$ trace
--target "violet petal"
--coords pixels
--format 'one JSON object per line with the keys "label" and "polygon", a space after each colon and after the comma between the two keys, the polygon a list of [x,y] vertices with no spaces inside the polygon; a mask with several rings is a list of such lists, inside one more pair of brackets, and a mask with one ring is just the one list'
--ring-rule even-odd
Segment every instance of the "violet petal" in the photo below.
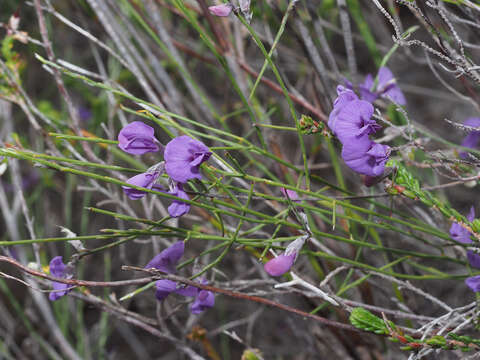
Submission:
{"label": "violet petal", "polygon": [[480,255],[473,252],[474,251],[468,250],[467,253],[467,258],[471,266],[475,268],[480,269]]}
{"label": "violet petal", "polygon": [[155,282],[156,290],[155,295],[157,299],[157,300],[162,301],[171,293],[175,291],[176,287],[177,286],[175,281],[168,280],[166,279],[162,279]]}
{"label": "violet petal", "polygon": [[466,285],[473,291],[476,292],[480,291],[480,275],[475,276],[471,277],[470,277],[465,280]]}
{"label": "violet petal", "polygon": [[272,276],[280,276],[288,272],[293,265],[296,256],[295,252],[289,255],[282,254],[268,261],[264,266],[265,271]]}
{"label": "violet petal", "polygon": [[343,107],[337,114],[335,120],[330,127],[333,133],[335,134],[342,144],[348,143],[355,140],[354,138],[363,136],[364,135],[368,135],[377,131],[380,127],[371,117],[373,114],[374,109],[371,103],[363,100],[354,100],[343,106]]}
{"label": "violet petal", "polygon": [[154,129],[140,121],[135,121],[122,128],[118,136],[119,148],[130,154],[139,155],[150,152],[156,152],[160,150],[159,142],[154,135]]}
{"label": "violet petal", "polygon": [[[169,215],[173,217],[178,217],[182,216],[187,213],[190,209],[190,204],[178,200],[174,200],[170,206],[168,208]],[[189,200],[189,198],[185,191],[183,191],[183,187],[179,182],[176,187],[173,191],[169,193],[183,199]]]}
{"label": "violet petal", "polygon": [[292,190],[286,189],[282,187],[281,190],[282,193],[285,197],[290,199],[291,201],[299,203],[300,202],[299,197],[296,191]]}
{"label": "violet petal", "polygon": [[215,297],[213,293],[213,292],[205,290],[200,290],[196,298],[191,307],[191,313],[194,314],[198,314],[209,308],[213,307],[215,303]]}
{"label": "violet petal", "polygon": [[214,16],[225,17],[229,16],[232,11],[233,8],[232,5],[228,4],[222,4],[220,5],[212,6],[208,7],[209,12]]}
{"label": "violet petal", "polygon": [[145,266],[146,269],[153,268],[157,269],[165,273],[170,274],[176,272],[176,267],[180,259],[184,253],[184,242],[180,241],[180,242],[175,243],[158,254]]}
{"label": "violet petal", "polygon": [[201,179],[201,175],[199,171],[199,167],[202,162],[207,161],[212,154],[206,146],[201,142],[193,139],[188,136],[184,135],[173,139],[166,145],[164,155],[165,165],[165,169],[168,175],[175,181],[182,183],[186,183],[188,180],[196,178]]}
{"label": "violet petal", "polygon": [[[160,176],[162,172],[157,171],[149,173],[150,172],[143,173],[136,175],[131,178],[129,178],[126,182],[133,185],[146,188],[151,189]],[[141,190],[139,190],[125,186],[122,186],[124,193],[132,200],[137,200],[143,198],[147,193]]]}
{"label": "violet petal", "polygon": [[387,161],[390,153],[390,148],[386,145],[377,144],[371,140],[366,136],[349,143],[344,144],[342,151],[342,157],[348,167],[359,173],[370,176],[378,176],[383,174],[386,161]]}
{"label": "violet petal", "polygon": [[[50,262],[49,267],[51,275],[58,278],[67,278],[67,268],[63,261],[61,256],[55,256]],[[63,291],[58,291],[49,293],[49,298],[51,301],[55,301],[68,293],[67,288],[69,288],[68,284],[52,281],[52,288],[55,290],[65,290]]]}

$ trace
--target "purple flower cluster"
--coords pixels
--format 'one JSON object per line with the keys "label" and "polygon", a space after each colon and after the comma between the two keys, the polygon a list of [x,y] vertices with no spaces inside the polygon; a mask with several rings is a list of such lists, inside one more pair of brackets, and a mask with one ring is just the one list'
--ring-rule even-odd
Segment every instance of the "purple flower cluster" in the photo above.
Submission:
{"label": "purple flower cluster", "polygon": [[333,105],[333,109],[329,116],[328,125],[334,135],[336,135],[343,146],[341,155],[347,166],[361,174],[374,177],[383,174],[385,165],[390,153],[389,146],[379,144],[370,139],[369,135],[374,133],[381,128],[371,117],[374,110],[373,105],[368,101],[359,99],[352,90],[338,85],[337,90],[338,96]]}
{"label": "purple flower cluster", "polygon": [[[192,179],[202,179],[199,168],[201,164],[209,159],[212,154],[204,144],[185,135],[174,138],[164,147],[161,144],[155,137],[153,128],[139,121],[135,121],[124,127],[120,132],[118,136],[119,146],[122,150],[130,154],[137,155],[163,150],[164,161],[154,166],[144,173],[139,174],[127,180],[127,183],[136,186],[165,192],[156,182],[165,171],[172,181],[168,193],[178,197],[189,201],[189,197],[183,189],[183,184]],[[191,205],[179,200],[175,200],[168,208],[170,216],[177,217],[184,215],[189,211]],[[146,194],[144,191],[126,186],[122,186],[123,190],[128,197],[133,200],[137,200],[143,198]]]}
{"label": "purple flower cluster", "polygon": [[[215,302],[215,297],[213,292],[197,288],[193,286],[185,286],[177,284],[175,281],[164,279],[155,282],[156,290],[155,295],[158,301],[162,301],[172,293],[174,293],[188,297],[194,297],[195,299],[190,308],[192,314],[198,314],[209,308],[213,307]],[[176,273],[176,267],[184,252],[184,242],[177,242],[164,250],[153,258],[145,267],[146,269],[154,268],[168,274]],[[207,284],[206,280],[202,278],[201,284]]]}
{"label": "purple flower cluster", "polygon": [[[454,222],[451,226],[450,231],[450,235],[452,239],[463,244],[470,244],[473,242],[471,238],[472,233],[470,232],[458,223]],[[467,254],[467,259],[472,267],[480,269],[480,255],[468,249]],[[475,292],[480,291],[480,275],[467,278],[464,282]],[[472,206],[468,215],[467,216],[467,220],[471,222],[475,219],[475,210],[473,206]]]}
{"label": "purple flower cluster", "polygon": [[[70,278],[71,276],[68,271],[68,267],[64,264],[61,256],[56,256],[50,261],[49,266],[49,270],[51,275],[58,278]],[[52,285],[54,292],[49,293],[49,298],[51,301],[55,301],[67,294],[69,290],[69,286],[68,284],[52,281]]]}

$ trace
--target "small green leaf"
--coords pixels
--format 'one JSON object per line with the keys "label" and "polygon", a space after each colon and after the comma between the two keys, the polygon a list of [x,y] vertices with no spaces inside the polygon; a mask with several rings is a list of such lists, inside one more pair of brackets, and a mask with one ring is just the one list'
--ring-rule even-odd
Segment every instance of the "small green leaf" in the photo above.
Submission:
{"label": "small green leaf", "polygon": [[382,319],[374,315],[369,311],[359,307],[352,310],[349,319],[351,324],[356,327],[360,329],[378,334],[389,334],[389,330]]}
{"label": "small green leaf", "polygon": [[446,340],[443,336],[437,335],[438,336],[434,336],[431,338],[426,340],[425,342],[429,345],[435,347],[441,347],[445,345],[446,345],[447,341]]}

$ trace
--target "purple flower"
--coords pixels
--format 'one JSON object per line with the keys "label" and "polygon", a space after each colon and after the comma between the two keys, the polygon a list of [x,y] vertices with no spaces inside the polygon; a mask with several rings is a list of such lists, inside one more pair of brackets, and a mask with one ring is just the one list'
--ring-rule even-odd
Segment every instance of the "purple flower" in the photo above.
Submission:
{"label": "purple flower", "polygon": [[265,271],[272,276],[280,276],[288,272],[293,265],[296,257],[296,253],[293,253],[289,255],[282,254],[268,261],[264,266]]}
{"label": "purple flower", "polygon": [[139,155],[151,152],[156,152],[160,150],[159,141],[155,137],[153,128],[139,121],[135,121],[122,128],[118,136],[119,146],[122,150],[130,154]]}
{"label": "purple flower", "polygon": [[146,269],[153,268],[157,269],[165,273],[170,274],[175,272],[177,264],[184,253],[184,242],[181,241],[176,243],[165,249],[153,258],[145,267]]}
{"label": "purple flower", "polygon": [[329,117],[329,126],[333,133],[340,141],[343,145],[356,141],[356,139],[363,137],[376,132],[381,127],[371,117],[374,111],[372,104],[367,101],[361,100],[352,100],[342,106],[342,108],[337,112],[335,117]]}
{"label": "purple flower", "polygon": [[394,77],[391,71],[386,67],[380,67],[378,74],[378,79],[377,92],[383,97],[388,97],[392,99],[396,103],[402,105],[406,105],[406,100],[402,91],[398,86]]}
{"label": "purple flower", "polygon": [[[69,276],[67,269],[67,266],[63,263],[62,256],[55,256],[50,262],[49,267],[51,275],[58,278],[68,278]],[[52,286],[54,290],[58,290],[56,292],[52,292],[49,294],[49,298],[51,301],[55,301],[67,294],[69,286],[68,284],[52,281]]]}
{"label": "purple flower", "polygon": [[182,285],[178,285],[176,289],[175,288],[175,293],[176,293],[183,296],[190,297],[195,297],[197,294],[199,289],[197,287],[190,285],[186,286]]}
{"label": "purple flower", "polygon": [[166,145],[164,155],[165,165],[165,169],[168,175],[174,180],[181,183],[185,183],[189,180],[194,178],[201,179],[201,175],[199,172],[199,166],[204,162],[208,160],[212,154],[207,147],[201,142],[193,139],[188,136],[184,135],[173,139]]}
{"label": "purple flower", "polygon": [[175,291],[177,285],[175,281],[168,280],[166,279],[162,279],[155,282],[156,290],[155,295],[157,299],[157,300],[162,301],[171,293]]}
{"label": "purple flower", "polygon": [[[458,242],[465,244],[469,244],[473,242],[471,238],[472,233],[463,227],[458,223],[454,222],[450,229],[450,234],[452,239]],[[480,255],[468,249],[467,254],[467,258],[471,266],[480,269]],[[467,220],[471,222],[475,219],[475,210],[473,206],[472,206],[468,215],[467,216]]]}
{"label": "purple flower", "polygon": [[300,202],[299,197],[296,191],[292,190],[286,189],[282,187],[281,190],[282,194],[287,198],[294,202]]}
{"label": "purple flower", "polygon": [[[338,96],[334,103],[334,107],[329,117],[328,125],[331,130],[337,137],[343,145],[342,156],[346,164],[351,168],[361,174],[373,177],[383,174],[385,165],[390,153],[390,148],[385,145],[378,144],[369,139],[369,135],[376,132],[380,127],[375,120],[371,119],[374,111],[373,105],[369,102],[364,100],[359,100],[353,91],[338,85],[337,90]],[[366,82],[366,86],[373,82],[372,76],[367,77]],[[352,85],[347,82],[347,87]]]}
{"label": "purple flower", "polygon": [[[328,126],[333,132],[334,125],[338,116],[338,115],[345,105],[354,100],[358,100],[358,96],[354,93],[352,89],[339,85],[337,88],[337,92],[338,96],[335,100],[333,104],[333,109],[329,116]],[[347,83],[347,87],[350,85],[351,88],[351,83]]]}
{"label": "purple flower", "polygon": [[[190,209],[190,204],[184,202],[179,200],[174,200],[168,208],[169,215],[172,217],[178,217],[182,216],[187,213]],[[175,184],[171,184],[170,191],[167,192],[162,186],[158,185],[153,185],[152,189],[158,191],[165,192],[186,200],[190,200],[187,194],[183,189],[183,186],[180,182]]]}
{"label": "purple flower", "polygon": [[[451,226],[450,231],[450,235],[452,239],[456,241],[465,244],[473,243],[470,237],[471,233],[466,229],[456,222],[454,222]],[[467,216],[467,220],[471,222],[472,221],[474,220],[475,216],[475,210],[473,206],[472,206],[468,215]]]}
{"label": "purple flower", "polygon": [[363,83],[359,85],[359,90],[361,99],[373,103],[378,97],[377,93],[369,91],[372,89],[372,88],[374,84],[374,80],[372,75],[368,73]]}
{"label": "purple flower", "polygon": [[287,247],[284,253],[268,261],[264,266],[265,271],[272,276],[280,276],[288,272],[293,265],[299,253],[305,242],[308,238],[308,236],[302,236],[291,242]]}
{"label": "purple flower", "polygon": [[219,5],[213,6],[208,7],[209,12],[213,15],[215,16],[224,17],[229,16],[233,8],[231,4],[223,4]]}
{"label": "purple flower", "polygon": [[396,81],[391,71],[386,67],[380,67],[378,74],[378,83],[375,91],[371,91],[374,84],[374,80],[371,74],[367,75],[364,82],[359,85],[359,89],[361,97],[364,100],[371,102],[375,101],[379,96],[392,99],[396,103],[402,105],[406,105],[406,100],[403,93],[396,83]]}
{"label": "purple flower", "polygon": [[[159,170],[154,170],[156,171],[142,173],[132,177],[125,182],[139,187],[143,187],[148,189],[152,189],[152,188],[162,173],[163,172]],[[122,186],[124,193],[132,200],[137,200],[143,198],[146,194],[146,192],[125,186]]]}
{"label": "purple flower", "polygon": [[480,290],[480,275],[478,275],[476,276],[470,277],[465,280],[466,285],[473,291],[475,292],[479,292]]}
{"label": "purple flower", "polygon": [[200,290],[193,303],[191,307],[191,313],[194,314],[198,314],[204,311],[209,308],[213,307],[215,303],[215,297],[212,291],[202,290],[198,289]]}
{"label": "purple flower", "polygon": [[359,173],[370,176],[378,176],[383,174],[386,161],[387,161],[390,153],[390,147],[386,145],[377,144],[366,136],[364,136],[354,141],[344,144],[341,155],[347,166]]}
{"label": "purple flower", "polygon": [[[170,206],[168,207],[168,211],[171,217],[179,217],[187,213],[190,209],[190,204],[178,200],[174,200]],[[177,183],[176,185],[169,193],[180,198],[184,199],[189,200],[189,198],[185,191],[183,191],[183,187],[181,183]]]}
{"label": "purple flower", "polygon": [[467,258],[472,268],[473,267],[479,269],[480,269],[480,255],[470,250],[468,251],[467,252]]}
{"label": "purple flower", "polygon": [[[183,296],[190,297],[195,297],[195,299],[191,306],[191,310],[192,314],[198,314],[209,308],[213,307],[215,302],[215,297],[213,292],[205,290],[200,289],[194,286],[184,286],[178,284],[174,281],[164,279],[156,281],[156,291],[155,295],[158,301],[162,301],[172,293],[175,293]],[[207,282],[204,278],[201,281],[202,284],[206,284]]]}
{"label": "purple flower", "polygon": [[[471,131],[464,139],[461,145],[461,146],[471,148],[473,149],[477,147],[480,141],[480,131]],[[468,118],[464,123],[464,125],[477,128],[480,127],[480,118]],[[468,157],[468,153],[466,152],[460,152],[460,157],[464,159]]]}
{"label": "purple flower", "polygon": [[188,297],[195,297],[198,292],[198,288],[189,285],[189,286],[178,285],[175,281],[164,279],[159,280],[155,283],[156,287],[156,291],[155,295],[158,301],[163,301],[169,294],[174,293]]}

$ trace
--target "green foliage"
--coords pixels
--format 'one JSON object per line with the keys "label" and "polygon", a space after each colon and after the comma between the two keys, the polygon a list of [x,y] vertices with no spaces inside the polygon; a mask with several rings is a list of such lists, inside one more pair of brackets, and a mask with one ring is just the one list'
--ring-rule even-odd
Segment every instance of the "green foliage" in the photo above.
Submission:
{"label": "green foliage", "polygon": [[[386,335],[390,333],[384,321],[380,318],[374,315],[369,311],[361,307],[353,308],[349,318],[351,324],[357,328],[370,332],[376,333],[377,334]],[[389,323],[393,327],[393,323]]]}
{"label": "green foliage", "polygon": [[319,122],[315,120],[310,116],[302,114],[299,123],[300,130],[302,134],[309,135],[317,133],[321,133],[324,136],[330,138],[332,137],[332,135],[326,124],[323,122]]}
{"label": "green foliage", "polygon": [[433,347],[444,347],[447,343],[447,341],[443,336],[437,335],[425,340],[425,343]]}
{"label": "green foliage", "polygon": [[449,332],[448,337],[452,339],[463,343],[468,346],[468,345],[473,344],[480,346],[480,339],[474,339],[468,336],[464,335],[458,335],[454,333],[450,333]]}
{"label": "green foliage", "polygon": [[8,74],[4,71],[0,71],[0,97],[2,97],[13,100],[15,99],[15,88],[11,84],[15,82],[20,83],[20,77],[19,73],[22,66],[17,53],[13,50],[14,38],[11,36],[5,36],[1,43],[1,54],[9,73]]}
{"label": "green foliage", "polygon": [[[394,184],[401,186],[405,188],[402,193],[403,195],[413,199],[421,199],[426,197],[421,189],[419,181],[409,172],[403,164],[396,160],[390,159],[385,166],[393,168],[393,180]],[[399,193],[399,189],[392,188],[388,190],[393,194]]]}
{"label": "green foliage", "polygon": [[387,162],[387,166],[393,168],[392,185],[385,190],[394,195],[400,194],[412,199],[420,201],[427,206],[435,209],[441,213],[446,218],[450,220],[453,218],[456,221],[471,225],[474,232],[478,232],[480,223],[478,221],[471,224],[464,216],[459,213],[448,204],[440,200],[430,192],[422,189],[419,182],[403,164],[396,160],[390,160]]}

